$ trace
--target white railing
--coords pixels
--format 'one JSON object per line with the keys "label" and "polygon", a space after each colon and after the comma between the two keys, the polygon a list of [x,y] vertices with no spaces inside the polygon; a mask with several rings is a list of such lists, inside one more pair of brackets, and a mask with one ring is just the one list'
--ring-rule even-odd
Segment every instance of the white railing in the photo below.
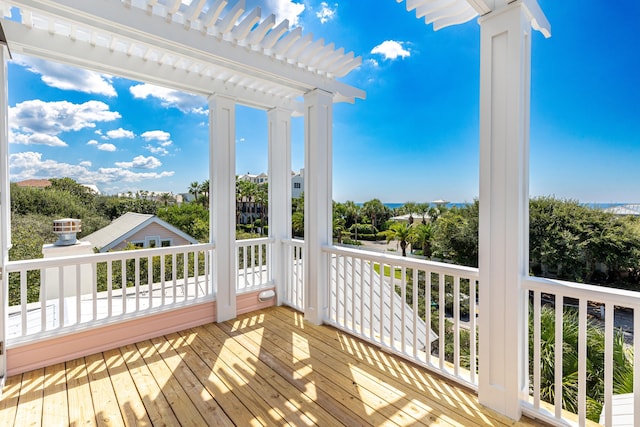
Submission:
{"label": "white railing", "polygon": [[330,258],[330,288],[328,299],[327,323],[380,346],[472,388],[477,388],[477,324],[476,320],[478,269],[470,268],[342,247],[328,246],[323,249]]}
{"label": "white railing", "polygon": [[239,293],[251,292],[266,287],[273,286],[272,270],[268,267],[271,265],[271,249],[274,239],[268,238],[257,238],[257,239],[236,240],[236,264],[238,269],[238,273],[236,277],[236,291]]}
{"label": "white railing", "polygon": [[10,344],[31,341],[56,334],[88,328],[114,321],[123,320],[214,298],[210,267],[214,244],[197,244],[193,245],[125,251],[69,257],[62,257],[8,262],[5,269],[6,279],[9,284],[9,298],[7,336]]}
{"label": "white railing", "polygon": [[283,303],[303,312],[305,311],[304,296],[304,265],[303,261],[304,251],[304,241],[296,239],[282,241],[283,247],[285,263],[285,278],[284,295],[282,299]]}
{"label": "white railing", "polygon": [[529,327],[530,363],[530,399],[522,402],[525,413],[542,418],[556,424],[585,425],[589,418],[606,426],[621,425],[622,419],[617,417],[624,416],[628,425],[640,426],[640,340],[633,332],[640,330],[640,293],[561,281],[535,278],[529,278],[523,282],[530,299]]}

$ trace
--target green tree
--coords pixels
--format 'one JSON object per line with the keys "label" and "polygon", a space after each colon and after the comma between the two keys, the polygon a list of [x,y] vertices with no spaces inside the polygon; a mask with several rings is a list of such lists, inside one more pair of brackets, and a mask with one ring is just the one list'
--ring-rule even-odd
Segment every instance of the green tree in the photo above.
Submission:
{"label": "green tree", "polygon": [[421,224],[416,227],[415,241],[415,245],[421,248],[423,256],[430,258],[432,255],[431,244],[431,240],[433,236],[433,225],[430,223],[424,223],[426,224]]}
{"label": "green tree", "polygon": [[386,206],[378,199],[373,199],[364,203],[361,210],[363,215],[369,218],[370,222],[376,229],[380,229],[380,225],[385,223],[391,216],[391,210]]}
{"label": "green tree", "polygon": [[160,209],[157,214],[159,218],[178,228],[201,242],[207,242],[209,239],[209,211],[201,205],[196,203],[184,203],[180,205],[171,205]]}
{"label": "green tree", "polygon": [[464,206],[459,208],[455,207],[441,215],[435,223],[432,240],[433,256],[447,260],[462,265],[478,267],[478,237],[479,205],[477,200],[473,204]]}
{"label": "green tree", "polygon": [[407,245],[413,243],[416,235],[416,229],[409,224],[405,223],[393,223],[388,230],[382,232],[385,236],[388,242],[394,240],[399,242],[402,252],[402,256],[406,256],[406,249]]}

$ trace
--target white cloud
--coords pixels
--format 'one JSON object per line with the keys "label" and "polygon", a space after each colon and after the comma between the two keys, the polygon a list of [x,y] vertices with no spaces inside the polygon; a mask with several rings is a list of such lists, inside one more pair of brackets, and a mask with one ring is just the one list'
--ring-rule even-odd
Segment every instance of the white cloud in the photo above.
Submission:
{"label": "white cloud", "polygon": [[126,130],[122,128],[117,128],[119,129],[111,130],[107,131],[105,136],[103,136],[103,138],[108,139],[121,139],[123,138],[132,139],[136,136],[135,135],[132,131]]}
{"label": "white cloud", "polygon": [[154,140],[161,141],[165,142],[169,140],[171,136],[169,132],[164,131],[160,130],[155,130],[153,131],[147,131],[141,134],[141,137],[145,139],[145,141],[149,141]]}
{"label": "white cloud", "polygon": [[59,101],[47,102],[37,99],[21,102],[9,108],[9,124],[12,129],[18,129],[25,133],[42,133],[50,135],[57,135],[62,132],[77,131],[86,128],[95,128],[97,122],[107,122],[115,120],[121,117],[118,112],[110,111],[108,105],[99,101],[89,101],[82,104],[76,104],[66,101]]}
{"label": "white cloud", "polygon": [[382,55],[385,60],[387,59],[394,60],[400,57],[405,58],[411,55],[410,51],[403,48],[403,42],[401,42],[390,40],[388,40],[374,47],[371,51],[372,54],[378,54]]}
{"label": "white cloud", "polygon": [[332,9],[326,2],[321,2],[320,6],[320,11],[316,12],[316,16],[320,21],[323,24],[333,19],[337,13],[337,9],[338,5],[337,3],[334,4]]}
{"label": "white cloud", "polygon": [[115,152],[116,150],[116,146],[110,143],[102,143],[104,144],[99,144],[97,147],[98,150],[110,152]]}
{"label": "white cloud", "polygon": [[134,158],[131,162],[115,162],[116,166],[123,168],[150,169],[154,169],[160,167],[162,164],[158,159],[152,156],[147,157],[140,155]]}
{"label": "white cloud", "polygon": [[94,140],[91,140],[87,142],[87,145],[98,145],[98,141]]}
{"label": "white cloud", "polygon": [[162,147],[155,147],[149,144],[146,147],[145,145],[145,149],[149,150],[151,153],[163,156],[165,156],[169,154],[169,151]]}
{"label": "white cloud", "polygon": [[173,176],[175,171],[151,172],[136,172],[119,168],[99,168],[95,170],[90,169],[82,163],[77,165],[42,159],[42,153],[34,152],[23,152],[10,155],[9,163],[10,161],[11,179],[18,181],[28,179],[39,179],[49,178],[54,176],[63,177],[69,177],[87,184],[118,184],[124,182],[138,182],[147,179],[156,179]]}
{"label": "white cloud", "polygon": [[206,102],[203,97],[185,93],[170,89],[149,84],[139,84],[130,87],[129,89],[134,98],[141,99],[146,99],[149,97],[159,99],[163,107],[167,108],[174,107],[185,113],[204,114],[206,110],[203,106]]}
{"label": "white cloud", "polygon": [[368,65],[372,67],[373,68],[378,68],[379,66],[379,64],[377,60],[372,58],[368,59],[367,58],[364,62],[365,65]]}
{"label": "white cloud", "polygon": [[171,145],[172,145],[173,142],[169,140],[170,141],[165,141],[158,144],[163,147],[167,147]]}
{"label": "white cloud", "polygon": [[55,135],[50,135],[42,133],[26,133],[14,132],[12,129],[9,133],[9,142],[14,144],[33,145],[44,145],[54,147],[67,147],[68,144]]}
{"label": "white cloud", "polygon": [[81,161],[79,164],[79,166],[84,167],[90,167],[92,166],[92,162],[90,161]]}
{"label": "white cloud", "polygon": [[107,76],[91,71],[73,67],[32,57],[15,54],[13,62],[24,67],[29,71],[40,75],[42,80],[46,85],[63,90],[72,90],[86,93],[102,95],[115,98],[117,94],[111,82],[111,76]]}
{"label": "white cloud", "polygon": [[299,18],[305,9],[305,4],[297,3],[291,0],[267,0],[266,3],[267,9],[272,10],[276,17],[277,23],[278,23],[286,19],[289,21],[290,26],[297,26],[299,22]]}

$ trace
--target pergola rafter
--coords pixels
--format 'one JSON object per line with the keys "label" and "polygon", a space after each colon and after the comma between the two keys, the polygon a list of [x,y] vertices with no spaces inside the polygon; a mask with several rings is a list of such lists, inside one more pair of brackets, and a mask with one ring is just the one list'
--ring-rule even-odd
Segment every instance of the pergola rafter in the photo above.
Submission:
{"label": "pergola rafter", "polygon": [[3,22],[12,51],[163,86],[204,96],[214,93],[223,93],[236,99],[238,103],[265,109],[279,107],[301,113],[301,98],[305,93],[318,88],[333,94],[334,102],[352,102],[357,98],[365,98],[365,92],[335,80],[346,75],[361,64],[362,59],[320,39],[314,42],[311,34],[303,35],[301,28],[290,28],[287,20],[277,23],[273,14],[263,19],[259,7],[247,12],[244,0],[236,1],[218,0],[214,1],[196,0],[187,5],[178,0],[106,0],[99,3],[64,0],[53,2],[45,0],[11,0],[0,2],[0,9],[6,18]]}

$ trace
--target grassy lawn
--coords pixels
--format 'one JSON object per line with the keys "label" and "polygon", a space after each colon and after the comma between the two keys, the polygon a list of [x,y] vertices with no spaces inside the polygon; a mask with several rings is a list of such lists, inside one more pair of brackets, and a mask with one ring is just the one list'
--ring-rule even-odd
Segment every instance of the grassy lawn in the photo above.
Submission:
{"label": "grassy lawn", "polygon": [[[385,265],[384,268],[384,276],[386,277],[390,277],[390,272],[391,268],[389,265]],[[400,269],[395,269],[394,272],[394,277],[399,280],[402,278],[401,271]],[[380,274],[380,264],[374,264],[374,271],[379,274]]]}

